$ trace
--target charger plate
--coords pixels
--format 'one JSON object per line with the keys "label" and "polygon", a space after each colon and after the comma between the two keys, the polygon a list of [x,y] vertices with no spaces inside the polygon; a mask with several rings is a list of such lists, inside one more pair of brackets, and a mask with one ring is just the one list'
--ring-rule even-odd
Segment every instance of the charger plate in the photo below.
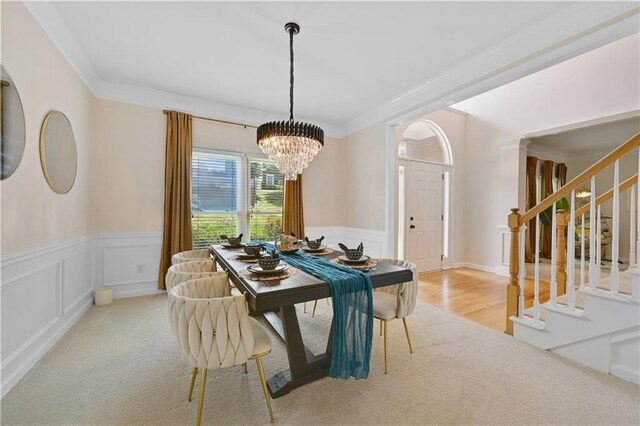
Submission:
{"label": "charger plate", "polygon": [[350,263],[346,263],[342,261],[338,258],[334,258],[336,259],[331,259],[330,262],[355,269],[362,270],[366,270],[371,269],[376,267],[378,263],[377,260],[372,259],[368,259],[365,263],[356,263],[358,264]]}

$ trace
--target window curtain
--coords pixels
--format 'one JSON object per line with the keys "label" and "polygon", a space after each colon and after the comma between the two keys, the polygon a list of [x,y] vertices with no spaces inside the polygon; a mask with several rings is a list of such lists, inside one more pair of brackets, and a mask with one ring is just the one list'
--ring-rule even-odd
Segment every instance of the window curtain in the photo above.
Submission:
{"label": "window curtain", "polygon": [[292,233],[299,239],[303,239],[305,235],[303,203],[303,177],[300,173],[295,181],[285,180],[282,220],[283,233],[288,235]]}
{"label": "window curtain", "polygon": [[[526,167],[526,186],[527,190],[526,205],[526,210],[530,209],[536,205],[537,198],[536,188],[537,190],[536,181],[537,157],[527,156]],[[535,219],[527,223],[526,239],[525,244],[525,261],[530,263],[534,261],[536,226]]]}
{"label": "window curtain", "polygon": [[558,189],[566,184],[567,172],[567,167],[565,163],[558,163],[557,166],[556,172],[556,176],[558,180]]}
{"label": "window curtain", "polygon": [[[553,193],[554,162],[546,159],[543,166],[542,181],[542,199]],[[541,253],[542,257],[549,258],[551,257],[551,227],[549,226],[542,225],[541,246]]]}
{"label": "window curtain", "polygon": [[158,283],[158,289],[165,290],[165,275],[171,264],[171,258],[173,254],[192,249],[191,210],[191,196],[190,191],[192,148],[192,115],[172,111],[166,113],[167,118],[166,129],[165,180],[163,240]]}

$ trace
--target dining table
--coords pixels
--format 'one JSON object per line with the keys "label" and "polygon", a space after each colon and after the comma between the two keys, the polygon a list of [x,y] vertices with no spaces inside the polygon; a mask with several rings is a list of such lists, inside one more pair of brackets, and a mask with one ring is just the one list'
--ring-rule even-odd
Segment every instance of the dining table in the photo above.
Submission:
{"label": "dining table", "polygon": [[[247,278],[246,269],[250,264],[237,258],[238,248],[227,248],[221,245],[212,245],[210,249],[212,254],[223,270],[227,272],[230,280],[239,291],[245,294],[252,316],[262,315],[276,333],[285,343],[290,369],[278,372],[267,380],[267,386],[272,398],[278,398],[301,386],[329,375],[333,329],[333,323],[330,330],[325,353],[315,354],[305,346],[299,324],[295,304],[331,297],[330,287],[326,282],[301,270],[296,270],[295,274],[280,280],[261,281]],[[373,288],[393,285],[413,280],[412,271],[389,263],[381,262],[365,274],[370,278]],[[341,255],[342,251],[334,251],[322,257],[328,260],[334,259]]]}

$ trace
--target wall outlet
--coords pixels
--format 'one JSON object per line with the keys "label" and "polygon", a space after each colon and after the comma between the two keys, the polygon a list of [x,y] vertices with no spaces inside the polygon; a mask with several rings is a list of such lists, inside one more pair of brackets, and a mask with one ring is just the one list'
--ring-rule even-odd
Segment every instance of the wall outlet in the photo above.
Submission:
{"label": "wall outlet", "polygon": [[138,264],[137,263],[136,268],[137,273],[144,273],[145,271],[145,264]]}

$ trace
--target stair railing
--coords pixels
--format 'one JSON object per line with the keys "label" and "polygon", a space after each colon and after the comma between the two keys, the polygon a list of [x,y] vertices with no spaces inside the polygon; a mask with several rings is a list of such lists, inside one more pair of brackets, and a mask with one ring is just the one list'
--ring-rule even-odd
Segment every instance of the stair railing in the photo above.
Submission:
{"label": "stair railing", "polygon": [[[541,309],[540,288],[540,214],[551,207],[552,216],[551,237],[551,263],[549,289],[549,304],[557,307],[557,297],[567,294],[567,311],[575,312],[576,271],[575,258],[576,217],[582,218],[582,225],[587,211],[590,219],[588,279],[585,270],[585,228],[581,225],[581,256],[579,285],[584,289],[587,283],[590,290],[595,290],[597,284],[600,280],[601,242],[601,204],[613,197],[613,211],[611,285],[610,292],[617,295],[619,280],[619,236],[620,192],[632,188],[633,195],[631,218],[631,244],[634,248],[632,256],[634,265],[639,265],[640,247],[640,236],[636,221],[640,222],[640,185],[636,185],[637,175],[620,184],[619,159],[640,145],[640,132],[576,177],[540,202],[522,215],[517,208],[512,209],[508,217],[508,225],[510,229],[509,283],[507,289],[506,324],[505,333],[513,334],[513,318],[517,317],[523,319],[525,315],[525,278],[526,274],[525,255],[525,240],[527,224],[535,219],[536,229],[534,253],[533,308],[532,321],[539,322]],[[596,175],[611,166],[615,167],[612,189],[596,198]],[[590,182],[590,203],[576,210],[576,190],[588,181]],[[557,201],[569,196],[570,212],[565,212],[557,207]],[[596,226],[593,226],[593,218],[597,218]]]}

